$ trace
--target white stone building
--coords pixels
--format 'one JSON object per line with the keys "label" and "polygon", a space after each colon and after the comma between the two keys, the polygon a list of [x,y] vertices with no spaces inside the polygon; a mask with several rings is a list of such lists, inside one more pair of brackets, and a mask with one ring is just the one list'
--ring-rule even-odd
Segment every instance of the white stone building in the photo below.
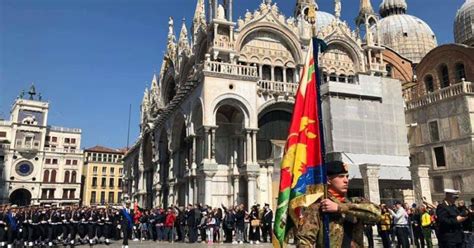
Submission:
{"label": "white stone building", "polygon": [[351,30],[347,23],[340,19],[341,1],[335,0],[334,15],[320,10],[314,0],[296,0],[294,16],[286,18],[271,0],[263,1],[257,10],[243,14],[244,18],[234,22],[232,6],[234,1],[211,0],[206,4],[204,0],[198,0],[190,35],[184,23],[176,41],[173,18],[170,18],[167,49],[159,76],[154,74],[150,89],[145,90],[141,111],[141,131],[139,139],[126,155],[124,192],[137,199],[143,207],[172,204],[202,203],[213,205],[243,203],[247,205],[269,202],[275,208],[279,178],[279,167],[304,57],[311,37],[311,26],[305,19],[308,9],[314,7],[317,11],[316,18],[317,36],[329,44],[328,49],[320,58],[326,145],[329,159],[342,159],[350,164],[351,195],[364,195],[375,202],[397,199],[413,201],[413,196],[401,81],[387,77],[387,67],[397,66],[388,63],[382,54],[385,50],[379,25],[379,19],[368,0],[361,1],[360,13],[356,22],[358,30]]}
{"label": "white stone building", "polygon": [[413,164],[423,169],[430,175],[432,200],[440,201],[444,199],[444,188],[451,188],[462,191],[459,198],[468,201],[474,197],[474,70],[474,1],[466,0],[457,12],[454,24],[454,31],[455,43],[442,45],[430,51],[420,62],[416,67],[416,74],[419,80],[416,85],[408,90],[406,105],[406,120],[409,127],[409,148]]}
{"label": "white stone building", "polygon": [[83,161],[83,153],[80,149],[81,139],[81,130],[61,127],[49,126],[48,121],[49,103],[41,100],[41,96],[35,100],[36,93],[32,85],[29,99],[24,99],[23,94],[13,103],[10,120],[0,121],[0,202],[22,205],[33,203],[49,204],[53,203],[62,204],[74,204],[79,203],[81,178]]}

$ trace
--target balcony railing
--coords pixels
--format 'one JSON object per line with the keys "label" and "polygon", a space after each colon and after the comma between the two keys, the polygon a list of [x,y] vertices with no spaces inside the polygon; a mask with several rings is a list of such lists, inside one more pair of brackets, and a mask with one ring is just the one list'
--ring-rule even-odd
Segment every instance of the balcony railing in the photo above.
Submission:
{"label": "balcony railing", "polygon": [[0,126],[10,126],[11,125],[11,121],[1,120],[0,121]]}
{"label": "balcony railing", "polygon": [[288,93],[292,95],[293,97],[296,93],[298,88],[298,84],[294,83],[281,82],[262,80],[261,79],[258,83],[258,93],[265,94],[284,94]]}
{"label": "balcony railing", "polygon": [[216,40],[214,42],[214,47],[219,48],[221,48],[229,50],[233,50],[234,48],[234,44],[230,42],[226,41],[222,41]]}
{"label": "balcony railing", "polygon": [[241,65],[225,63],[221,62],[211,61],[206,61],[204,64],[204,71],[222,74],[251,77],[258,77],[257,71],[257,67],[253,66]]}
{"label": "balcony railing", "polygon": [[7,143],[0,143],[0,149],[9,149],[11,144]]}
{"label": "balcony railing", "polygon": [[410,101],[406,102],[406,109],[409,110],[421,107],[446,99],[456,96],[464,94],[474,94],[474,85],[470,82],[463,82],[438,90],[434,92]]}
{"label": "balcony railing", "polygon": [[79,154],[83,153],[83,151],[79,149],[69,149],[57,148],[49,147],[45,147],[44,150],[45,152],[49,152],[66,153],[70,153]]}
{"label": "balcony railing", "polygon": [[52,131],[62,132],[73,133],[81,133],[82,131],[81,129],[77,128],[70,128],[62,127],[52,126],[48,126],[49,130]]}

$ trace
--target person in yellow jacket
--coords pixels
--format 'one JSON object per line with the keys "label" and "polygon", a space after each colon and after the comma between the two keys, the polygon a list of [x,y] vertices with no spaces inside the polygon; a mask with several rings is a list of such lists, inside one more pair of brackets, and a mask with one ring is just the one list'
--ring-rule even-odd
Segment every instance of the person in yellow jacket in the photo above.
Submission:
{"label": "person in yellow jacket", "polygon": [[425,241],[428,248],[432,248],[433,246],[431,236],[432,229],[431,226],[432,225],[431,220],[431,216],[428,210],[425,206],[422,206],[421,211],[422,209],[421,222],[422,230]]}
{"label": "person in yellow jacket", "polygon": [[380,235],[382,239],[383,247],[386,248],[390,248],[392,245],[391,238],[390,240],[390,235],[392,231],[392,217],[388,210],[387,206],[383,203],[380,207],[382,212],[379,224],[380,228]]}

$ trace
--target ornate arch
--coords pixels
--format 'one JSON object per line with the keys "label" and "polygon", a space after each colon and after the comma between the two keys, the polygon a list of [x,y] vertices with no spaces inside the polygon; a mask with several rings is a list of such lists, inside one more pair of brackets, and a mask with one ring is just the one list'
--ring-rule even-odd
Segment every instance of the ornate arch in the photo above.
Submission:
{"label": "ornate arch", "polygon": [[[196,134],[199,127],[200,126],[196,126],[196,121],[199,121],[202,126],[203,122],[203,117],[204,107],[202,98],[196,98],[191,105],[191,109],[189,119],[189,123],[193,126],[190,126],[190,132],[193,132],[191,133]],[[199,111],[201,116],[195,116],[199,113]],[[200,118],[200,120],[195,119],[197,118]]]}
{"label": "ornate arch", "polygon": [[258,117],[259,117],[264,114],[265,114],[268,109],[271,109],[272,106],[278,104],[282,103],[291,105],[292,106],[293,106],[295,101],[294,98],[289,98],[285,100],[277,99],[279,100],[273,99],[267,101],[258,108]]}
{"label": "ornate arch", "polygon": [[236,51],[240,55],[242,49],[245,44],[244,43],[247,37],[254,33],[259,32],[263,32],[261,31],[272,33],[282,38],[286,45],[288,45],[290,52],[291,52],[296,63],[302,63],[303,57],[300,48],[300,43],[297,37],[290,30],[278,25],[274,23],[264,22],[258,22],[258,21],[245,26],[241,31],[239,36],[235,43]]}
{"label": "ornate arch", "polygon": [[329,47],[333,46],[338,45],[344,48],[348,51],[349,55],[354,61],[355,68],[356,72],[363,72],[364,70],[363,56],[361,52],[361,49],[356,43],[352,42],[347,42],[349,41],[353,41],[348,37],[344,36],[337,36],[331,35],[325,39]]}
{"label": "ornate arch", "polygon": [[[168,95],[169,90],[175,90],[169,88],[171,87],[176,87],[177,81],[176,83],[175,72],[174,63],[170,60],[169,59],[165,59],[164,63],[167,63],[167,68],[164,74],[162,82],[163,88],[162,95],[162,99],[166,100],[165,101],[165,104],[168,104],[172,99],[173,98],[169,99],[170,98]],[[172,82],[174,82],[174,86],[172,84]]]}
{"label": "ornate arch", "polygon": [[254,111],[251,106],[249,102],[246,99],[239,95],[235,94],[224,94],[214,99],[210,109],[211,109],[213,114],[212,115],[213,117],[211,121],[211,125],[216,125],[216,117],[218,109],[222,106],[228,104],[236,107],[241,110],[243,114],[245,119],[244,120],[245,127],[250,127],[251,125],[251,116],[254,116]]}

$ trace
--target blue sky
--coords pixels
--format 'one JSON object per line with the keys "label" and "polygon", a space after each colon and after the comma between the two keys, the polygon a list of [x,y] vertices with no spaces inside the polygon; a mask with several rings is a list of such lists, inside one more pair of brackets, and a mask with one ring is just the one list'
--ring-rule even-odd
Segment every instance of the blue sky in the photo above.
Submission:
{"label": "blue sky", "polygon": [[[179,33],[182,17],[189,24],[193,16],[196,0],[0,0],[0,118],[8,119],[11,105],[16,97],[22,89],[27,90],[33,81],[37,89],[50,104],[49,124],[53,125],[82,128],[83,132],[82,147],[89,147],[98,144],[117,148],[126,146],[129,104],[132,104],[131,132],[131,144],[139,134],[139,107],[145,86],[149,85],[154,71],[159,71],[166,44],[168,17],[173,16],[175,20],[175,31]],[[416,16],[427,22],[436,34],[440,45],[453,42],[453,21],[457,10],[465,0],[408,0],[409,9],[408,13]],[[359,0],[342,1],[342,18],[352,25],[358,11]],[[234,0],[234,18],[244,15],[246,9],[253,11],[260,4],[261,0]],[[274,0],[286,16],[292,15],[296,0]],[[333,0],[318,0],[321,11],[333,13]],[[372,3],[377,12],[381,0],[372,0]]]}

